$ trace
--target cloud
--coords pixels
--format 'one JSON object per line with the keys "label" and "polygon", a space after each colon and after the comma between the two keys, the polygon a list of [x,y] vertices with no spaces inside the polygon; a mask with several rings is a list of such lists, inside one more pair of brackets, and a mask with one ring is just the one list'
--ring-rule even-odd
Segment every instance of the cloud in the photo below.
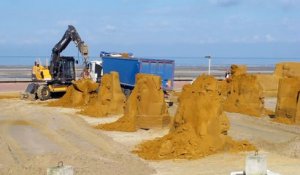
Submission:
{"label": "cloud", "polygon": [[115,26],[109,24],[105,26],[104,29],[106,32],[115,32],[117,30]]}
{"label": "cloud", "polygon": [[243,1],[241,0],[211,0],[211,3],[217,6],[224,7],[229,7],[238,5]]}
{"label": "cloud", "polygon": [[263,37],[265,37],[266,42],[274,42],[275,40],[275,39],[271,34],[267,34]]}
{"label": "cloud", "polygon": [[256,35],[241,37],[233,39],[233,42],[236,43],[269,43],[276,42],[276,39],[273,35],[269,34],[262,34],[264,35],[254,34]]}

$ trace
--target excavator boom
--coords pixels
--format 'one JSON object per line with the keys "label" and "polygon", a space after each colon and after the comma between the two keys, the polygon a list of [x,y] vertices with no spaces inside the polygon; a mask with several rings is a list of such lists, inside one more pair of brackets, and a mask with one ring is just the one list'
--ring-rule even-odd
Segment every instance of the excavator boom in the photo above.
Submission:
{"label": "excavator boom", "polygon": [[61,70],[58,70],[61,57],[60,58],[60,53],[68,46],[71,41],[73,41],[83,57],[84,61],[84,66],[87,66],[88,58],[88,47],[81,39],[79,35],[74,26],[70,25],[69,24],[68,28],[63,36],[60,41],[56,44],[52,50],[51,60],[50,65],[50,72],[55,80],[59,75],[59,71]]}
{"label": "excavator boom", "polygon": [[24,93],[21,94],[21,98],[30,99],[34,100],[35,99],[46,100],[50,98],[52,93],[65,92],[68,86],[72,84],[72,81],[76,79],[75,66],[75,61],[74,57],[60,56],[60,53],[68,46],[71,41],[73,41],[80,52],[84,60],[83,62],[86,69],[87,66],[88,58],[88,46],[81,39],[74,26],[70,25],[69,24],[68,28],[59,42],[53,47],[52,52],[50,64],[50,70],[46,67],[38,66],[33,66],[37,70],[33,70],[33,74],[39,76],[36,76],[36,80],[39,80],[39,82],[30,83]]}

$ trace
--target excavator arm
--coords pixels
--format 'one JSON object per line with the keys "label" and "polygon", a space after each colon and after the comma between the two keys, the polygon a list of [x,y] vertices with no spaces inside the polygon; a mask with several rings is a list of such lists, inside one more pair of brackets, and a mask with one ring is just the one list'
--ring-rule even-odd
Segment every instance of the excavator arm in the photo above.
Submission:
{"label": "excavator arm", "polygon": [[81,39],[79,35],[74,26],[70,25],[69,24],[68,28],[60,41],[56,44],[52,50],[51,60],[50,67],[50,71],[52,75],[56,75],[57,74],[59,70],[56,69],[60,66],[58,65],[61,59],[60,54],[69,44],[72,40],[73,41],[80,52],[84,59],[84,65],[87,66],[88,58],[88,47]]}

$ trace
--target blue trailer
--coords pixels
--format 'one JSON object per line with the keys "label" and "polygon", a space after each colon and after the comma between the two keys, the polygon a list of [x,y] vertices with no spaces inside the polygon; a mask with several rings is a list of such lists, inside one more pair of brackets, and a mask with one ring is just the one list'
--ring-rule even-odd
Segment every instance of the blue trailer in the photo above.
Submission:
{"label": "blue trailer", "polygon": [[131,58],[130,58],[103,56],[102,58],[103,74],[110,73],[111,71],[115,71],[119,73],[120,82],[123,89],[128,90],[132,90],[134,87],[136,79],[135,80],[136,74],[141,73],[157,75],[161,77],[162,83],[162,87],[164,91],[171,90],[173,89],[174,71],[175,66],[174,64],[174,60],[158,59]]}

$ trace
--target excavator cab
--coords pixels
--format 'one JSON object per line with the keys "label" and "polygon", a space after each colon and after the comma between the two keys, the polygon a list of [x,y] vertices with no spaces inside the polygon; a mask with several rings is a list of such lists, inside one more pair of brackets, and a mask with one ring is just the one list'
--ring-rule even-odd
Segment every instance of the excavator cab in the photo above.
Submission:
{"label": "excavator cab", "polygon": [[71,57],[61,56],[59,60],[56,64],[58,65],[54,67],[53,74],[53,79],[51,80],[54,82],[50,84],[71,84],[72,79],[73,80],[75,80],[76,76],[75,69],[75,61],[74,57]]}

